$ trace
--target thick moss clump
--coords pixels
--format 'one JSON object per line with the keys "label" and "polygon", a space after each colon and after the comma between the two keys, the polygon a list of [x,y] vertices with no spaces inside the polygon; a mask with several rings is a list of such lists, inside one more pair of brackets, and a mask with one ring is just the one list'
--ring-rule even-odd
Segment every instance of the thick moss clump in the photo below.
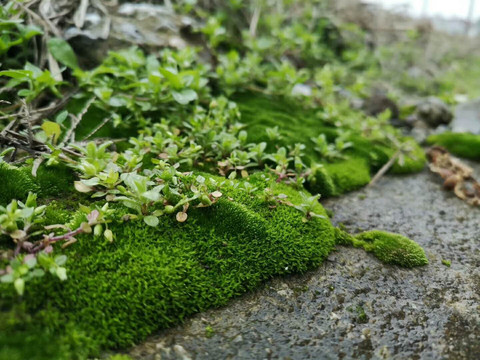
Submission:
{"label": "thick moss clump", "polygon": [[[112,244],[90,237],[80,237],[78,242],[65,250],[68,257],[68,280],[62,283],[50,276],[28,282],[21,311],[11,305],[17,303],[17,296],[9,284],[0,284],[0,318],[24,318],[32,321],[1,321],[0,330],[1,359],[57,359],[86,358],[86,352],[93,356],[102,348],[127,347],[143,339],[157,329],[168,327],[183,320],[186,316],[213,306],[223,305],[232,297],[254,288],[261,282],[275,275],[305,271],[322,263],[335,246],[335,230],[327,218],[302,221],[304,214],[291,206],[267,203],[263,197],[265,187],[269,186],[275,194],[285,194],[291,203],[298,205],[302,202],[301,192],[282,184],[277,184],[260,173],[248,179],[258,190],[251,194],[241,189],[240,181],[234,181],[221,190],[225,195],[211,208],[191,209],[187,223],[177,223],[173,217],[163,217],[158,227],[152,228],[139,221],[111,224],[116,238]],[[19,346],[19,338],[31,339],[26,343],[35,346],[40,329],[45,329],[49,343],[47,348],[34,352],[31,347]],[[56,204],[49,215],[50,219],[64,219],[66,211],[59,215],[52,214],[63,209]],[[314,210],[317,214],[327,215],[319,202]],[[85,352],[72,355],[72,350],[80,346],[86,347]]]}
{"label": "thick moss clump", "polygon": [[377,230],[373,230],[359,234],[354,237],[343,236],[339,238],[345,243],[350,242],[353,246],[364,248],[367,252],[371,252],[380,260],[385,263],[409,268],[428,264],[428,260],[423,249],[415,242],[404,236]]}
{"label": "thick moss clump", "polygon": [[[397,174],[406,174],[420,172],[425,167],[426,161],[426,156],[424,151],[415,141],[408,139],[407,141],[409,146],[411,149],[410,153],[406,156],[403,157],[403,163],[401,164],[397,161],[393,166],[390,173]],[[393,157],[393,151],[392,154]]]}
{"label": "thick moss clump", "polygon": [[433,135],[427,139],[427,143],[433,145],[440,145],[444,147],[449,151],[457,156],[469,159],[476,160],[480,160],[480,135],[476,135],[469,133],[459,133],[445,132],[445,133]]}
{"label": "thick moss clump", "polygon": [[93,350],[91,347],[91,340],[83,333],[76,330],[72,323],[67,323],[63,315],[55,309],[46,308],[37,312],[33,315],[28,314],[25,310],[25,303],[20,303],[7,312],[0,311],[0,359],[5,360],[48,359],[57,359],[66,360],[87,358],[88,354]]}

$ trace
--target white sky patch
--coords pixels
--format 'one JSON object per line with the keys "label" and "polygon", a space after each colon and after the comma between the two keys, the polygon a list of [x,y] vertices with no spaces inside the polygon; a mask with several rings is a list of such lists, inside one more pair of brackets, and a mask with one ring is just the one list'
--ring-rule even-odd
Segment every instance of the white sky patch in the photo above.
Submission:
{"label": "white sky patch", "polygon": [[[470,0],[427,0],[427,16],[459,17],[465,19],[468,15],[470,3]],[[406,5],[410,13],[416,16],[423,15],[424,0],[367,0],[367,2],[381,4],[388,8],[393,8]],[[474,18],[480,18],[480,0],[476,0],[474,12]]]}

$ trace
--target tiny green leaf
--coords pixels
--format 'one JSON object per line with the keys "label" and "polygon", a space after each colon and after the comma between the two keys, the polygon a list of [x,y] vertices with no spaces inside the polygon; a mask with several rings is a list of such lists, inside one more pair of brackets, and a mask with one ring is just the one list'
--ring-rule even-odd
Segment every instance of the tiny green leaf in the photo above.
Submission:
{"label": "tiny green leaf", "polygon": [[183,105],[185,105],[192,101],[196,100],[198,98],[197,93],[193,90],[189,89],[185,89],[180,92],[174,91],[171,92],[174,99],[179,103]]}
{"label": "tiny green leaf", "polygon": [[17,278],[14,282],[14,286],[17,292],[20,296],[23,295],[25,287],[25,283],[24,279],[20,278]]}
{"label": "tiny green leaf", "polygon": [[65,281],[67,278],[66,268],[62,267],[58,267],[56,270],[56,274],[57,276],[61,281]]}
{"label": "tiny green leaf", "polygon": [[51,138],[52,137],[56,140],[60,137],[61,133],[61,129],[59,124],[54,122],[48,121],[44,121],[44,122],[41,126],[42,130],[46,133],[47,137]]}
{"label": "tiny green leaf", "polygon": [[61,38],[53,38],[48,41],[48,48],[53,57],[58,61],[63,64],[72,69],[78,68],[78,63],[77,58],[74,52],[69,43],[65,40]]}
{"label": "tiny green leaf", "polygon": [[0,277],[0,282],[5,283],[12,283],[13,281],[13,276],[10,272],[10,274],[6,274]]}
{"label": "tiny green leaf", "polygon": [[57,265],[62,266],[65,264],[67,260],[67,256],[65,255],[57,255],[54,260]]}
{"label": "tiny green leaf", "polygon": [[148,225],[154,227],[158,225],[159,224],[159,220],[158,217],[152,216],[148,216],[144,217],[144,222]]}

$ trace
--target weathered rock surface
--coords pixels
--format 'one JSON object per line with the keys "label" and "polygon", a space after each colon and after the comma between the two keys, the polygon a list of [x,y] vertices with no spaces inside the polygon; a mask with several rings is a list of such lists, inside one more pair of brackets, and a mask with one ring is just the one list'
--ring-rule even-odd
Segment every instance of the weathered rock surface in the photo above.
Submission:
{"label": "weathered rock surface", "polygon": [[435,97],[429,97],[418,104],[417,108],[416,115],[417,120],[426,123],[429,127],[435,128],[441,125],[447,125],[451,122],[453,118],[453,114],[447,104],[446,104],[441,100]]}
{"label": "weathered rock surface", "polygon": [[452,131],[457,132],[470,132],[476,134],[480,134],[480,99],[477,100],[458,105],[455,112],[455,117],[451,124]]}
{"label": "weathered rock surface", "polygon": [[[436,176],[425,170],[422,174],[406,177],[384,177],[373,187],[335,199],[325,200],[324,205],[335,212],[333,222],[342,223],[352,232],[373,229],[382,229],[403,234],[420,243],[425,249],[430,262],[426,267],[409,270],[382,264],[373,257],[358,249],[340,247],[323,266],[304,275],[275,279],[265,284],[262,289],[232,301],[228,306],[200,314],[186,321],[184,325],[159,333],[128,353],[136,359],[477,359],[480,352],[480,234],[479,219],[480,209],[470,207],[450,193],[441,190],[441,185]],[[451,267],[442,264],[442,260],[451,260]],[[480,165],[476,163],[474,167],[480,173]]]}

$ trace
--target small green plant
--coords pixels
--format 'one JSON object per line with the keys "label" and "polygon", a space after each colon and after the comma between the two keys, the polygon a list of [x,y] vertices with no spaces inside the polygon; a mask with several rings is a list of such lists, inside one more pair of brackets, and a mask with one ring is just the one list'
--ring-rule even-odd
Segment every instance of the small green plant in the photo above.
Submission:
{"label": "small green plant", "polygon": [[215,334],[215,330],[209,325],[205,327],[205,336],[208,338],[212,338]]}
{"label": "small green plant", "polygon": [[315,144],[314,148],[317,153],[323,158],[330,161],[336,159],[340,159],[345,157],[341,153],[354,145],[350,142],[346,141],[349,135],[348,133],[341,133],[335,140],[334,144],[329,143],[325,135],[326,134],[321,134],[314,138],[311,138],[311,141]]}
{"label": "small green plant", "polygon": [[302,203],[298,205],[294,205],[295,209],[296,209],[302,212],[305,216],[304,221],[307,221],[313,218],[326,218],[325,216],[315,213],[315,209],[318,208],[318,199],[319,201],[321,195],[319,194],[313,196],[309,196],[303,192],[301,192],[302,199]]}

